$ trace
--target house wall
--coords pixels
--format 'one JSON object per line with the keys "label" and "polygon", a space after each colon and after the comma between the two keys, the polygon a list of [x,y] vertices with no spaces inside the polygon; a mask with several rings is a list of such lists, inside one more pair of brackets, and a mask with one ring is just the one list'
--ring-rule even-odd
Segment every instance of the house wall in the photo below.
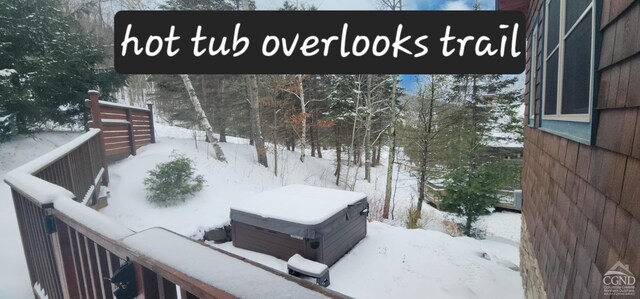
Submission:
{"label": "house wall", "polygon": [[[602,45],[596,45],[599,78],[596,99],[596,133],[593,146],[578,143],[539,130],[539,115],[535,115],[534,127],[526,126],[522,185],[523,189],[523,202],[521,254],[521,269],[527,298],[603,298],[602,277],[618,260],[627,265],[640,281],[640,13],[640,1],[622,0],[603,0],[598,2]],[[542,46],[538,46],[538,65],[532,66],[527,62],[527,75],[530,70],[538,72],[536,82],[526,82],[525,98],[528,103],[528,84],[540,85],[542,76],[540,71]],[[542,9],[543,0],[532,0],[529,7],[528,34],[532,32],[535,15]],[[535,110],[540,111],[539,91]],[[640,296],[640,287],[636,286],[636,296]]]}

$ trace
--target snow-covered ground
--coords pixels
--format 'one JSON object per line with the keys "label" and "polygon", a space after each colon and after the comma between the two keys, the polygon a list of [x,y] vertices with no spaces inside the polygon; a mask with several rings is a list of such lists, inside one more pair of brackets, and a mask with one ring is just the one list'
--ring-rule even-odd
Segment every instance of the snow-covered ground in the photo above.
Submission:
{"label": "snow-covered ground", "polygon": [[[337,187],[333,176],[335,151],[324,151],[325,160],[307,155],[305,163],[299,162],[299,154],[279,149],[279,177],[274,176],[272,148],[268,157],[270,169],[258,166],[254,148],[245,139],[234,139],[222,145],[228,164],[220,163],[211,157],[212,149],[202,142],[195,143],[193,131],[158,125],[158,143],[140,149],[137,156],[118,162],[110,167],[111,180],[109,206],[100,211],[135,230],[160,226],[199,240],[206,230],[229,223],[229,207],[231,203],[283,185],[302,184],[333,188],[344,188],[345,183],[353,186],[353,178]],[[520,215],[515,213],[496,213],[482,217],[478,225],[486,230],[487,240],[477,240],[465,237],[452,237],[442,232],[442,219],[453,217],[425,205],[424,212],[431,221],[425,224],[426,229],[410,230],[403,228],[408,208],[416,198],[416,180],[404,169],[396,170],[394,219],[385,222],[369,222],[367,237],[330,269],[331,277],[331,289],[359,298],[420,298],[426,296],[436,298],[523,298],[520,274],[516,269],[519,262]],[[147,171],[155,167],[157,163],[167,161],[173,151],[193,159],[197,174],[202,174],[207,181],[205,188],[192,198],[177,206],[157,207],[146,202],[143,181]],[[353,167],[348,171],[351,178],[357,173],[358,179],[355,184],[355,191],[365,192],[372,201],[382,201],[387,168],[381,166],[373,169],[371,184],[363,180],[364,170]],[[286,262],[270,256],[233,247],[231,243],[211,245],[215,246],[285,272]]]}
{"label": "snow-covered ground", "polygon": [[[374,221],[368,224],[368,234],[357,246],[330,268],[331,284],[329,288],[356,298],[522,298],[523,294],[519,272],[512,270],[518,262],[518,253],[511,245],[489,241],[480,241],[465,237],[454,238],[441,232],[417,229],[409,230]],[[287,272],[286,262],[270,256],[236,248],[229,242],[215,246],[281,271]],[[486,253],[486,258],[481,256]]]}
{"label": "snow-covered ground", "polygon": [[31,137],[19,136],[6,143],[0,143],[0,237],[0,286],[0,298],[33,298],[33,292],[29,280],[28,272],[24,255],[14,208],[9,186],[2,179],[7,172],[73,139],[81,134],[72,132],[49,132],[47,133],[39,133]]}
{"label": "snow-covered ground", "polygon": [[[164,227],[183,235],[199,239],[206,230],[229,223],[229,206],[233,201],[284,185],[301,184],[344,189],[345,185],[354,186],[354,190],[366,193],[373,202],[380,202],[383,198],[386,173],[386,166],[373,167],[371,184],[363,180],[364,169],[349,168],[350,181],[343,179],[340,187],[335,186],[334,167],[335,151],[324,151],[325,160],[307,156],[305,163],[299,163],[298,154],[279,148],[278,177],[273,174],[273,147],[269,149],[269,169],[258,166],[254,148],[248,145],[246,139],[228,138],[229,143],[221,144],[229,163],[220,163],[211,157],[212,150],[205,142],[195,142],[193,131],[157,124],[158,143],[142,147],[135,156],[110,165],[110,185],[111,195],[108,206],[102,212],[136,231],[155,226]],[[403,228],[408,207],[416,200],[416,181],[405,168],[394,170],[395,178],[393,220],[369,223],[367,237],[331,268],[331,288],[357,298],[420,298],[424,297],[441,298],[523,298],[520,273],[514,270],[519,263],[518,245],[520,233],[520,215],[513,213],[496,213],[482,217],[478,224],[486,230],[487,239],[479,240],[463,237],[452,237],[443,233],[442,220],[451,216],[424,205],[424,216],[429,219],[422,229],[410,230]],[[147,203],[142,182],[147,172],[157,164],[168,160],[173,150],[195,160],[196,172],[203,175],[207,181],[205,188],[194,197],[179,206],[167,207],[156,207]],[[3,234],[3,247],[12,249],[0,251],[0,264],[9,266],[0,268],[0,298],[26,298],[32,296],[8,186],[2,182],[0,186],[0,229]],[[78,134],[37,134],[38,141],[23,137],[0,146],[0,175],[61,144]],[[286,271],[285,262],[266,255],[235,248],[229,243],[218,245],[211,244],[279,270]],[[354,185],[353,178],[356,173],[358,178]],[[348,171],[343,167],[343,178]]]}

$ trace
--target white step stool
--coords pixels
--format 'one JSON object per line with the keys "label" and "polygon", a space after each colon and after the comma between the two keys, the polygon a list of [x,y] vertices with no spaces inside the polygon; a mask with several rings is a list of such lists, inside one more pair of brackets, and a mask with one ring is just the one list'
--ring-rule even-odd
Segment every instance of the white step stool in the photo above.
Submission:
{"label": "white step stool", "polygon": [[329,269],[327,265],[310,260],[303,257],[298,254],[294,254],[287,262],[288,271],[290,275],[298,276],[303,275],[311,277],[316,278],[316,283],[322,286],[326,287],[330,285]]}

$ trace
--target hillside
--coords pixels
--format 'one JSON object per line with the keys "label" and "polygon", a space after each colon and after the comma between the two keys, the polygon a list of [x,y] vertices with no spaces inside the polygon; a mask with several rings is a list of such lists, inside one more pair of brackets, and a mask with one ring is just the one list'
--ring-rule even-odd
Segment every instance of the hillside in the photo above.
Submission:
{"label": "hillside", "polygon": [[[137,155],[114,164],[110,169],[111,180],[109,206],[100,211],[135,230],[160,226],[199,240],[205,231],[229,223],[229,203],[284,185],[301,184],[335,188],[332,159],[336,153],[327,152],[324,159],[308,157],[304,163],[300,162],[296,153],[285,150],[279,150],[279,177],[274,176],[273,171],[256,164],[255,150],[246,140],[235,138],[221,145],[229,163],[221,163],[211,157],[211,150],[205,142],[195,143],[192,131],[160,125],[158,143],[146,146]],[[515,271],[519,262],[518,246],[520,219],[519,214],[499,213],[484,217],[481,224],[487,228],[488,240],[477,240],[465,237],[452,237],[442,232],[441,219],[453,217],[427,206],[424,212],[431,220],[424,229],[410,230],[403,228],[407,209],[415,195],[415,179],[401,168],[395,199],[395,220],[370,222],[368,234],[355,248],[331,268],[332,283],[330,288],[358,298],[387,298],[392,295],[407,298],[423,297],[427,293],[437,298],[517,298],[523,296],[519,272]],[[156,207],[146,202],[144,188],[142,182],[147,172],[160,162],[165,162],[174,151],[190,158],[195,162],[196,172],[203,175],[207,181],[205,188],[193,198],[178,206],[168,207]],[[362,170],[350,169],[351,176],[358,171],[359,178],[354,190],[368,194],[373,212],[380,203],[384,190],[385,166],[374,168],[372,183],[364,182]],[[219,245],[211,244],[284,272],[287,264],[273,257],[233,247],[230,242]],[[270,154],[270,168],[274,165]]]}
{"label": "hillside", "polygon": [[[110,165],[111,193],[109,204],[102,212],[135,230],[159,226],[199,240],[205,230],[228,223],[229,204],[233,201],[251,196],[265,190],[291,184],[303,184],[335,188],[333,172],[335,152],[325,151],[325,159],[308,157],[304,164],[300,162],[297,153],[279,149],[279,177],[273,176],[273,169],[264,168],[256,163],[255,150],[245,139],[228,138],[229,143],[221,144],[229,162],[225,165],[212,158],[207,144],[201,141],[195,142],[192,131],[158,124],[158,143],[146,146],[139,151],[138,155]],[[375,221],[368,224],[368,236],[331,268],[332,283],[330,288],[358,298],[418,297],[453,298],[461,297],[484,298],[518,298],[523,296],[519,272],[514,270],[519,263],[518,247],[520,224],[520,214],[496,213],[484,217],[479,224],[487,230],[487,240],[477,240],[465,237],[451,237],[443,232],[442,219],[453,217],[425,205],[424,215],[430,219],[423,229],[410,230],[403,228],[407,209],[415,197],[415,179],[404,169],[400,169],[395,188],[394,220],[382,222]],[[194,160],[198,173],[203,174],[207,181],[205,189],[178,207],[158,208],[146,203],[142,181],[147,172],[160,162],[166,161],[173,151],[183,154]],[[31,292],[17,225],[8,186],[4,182],[0,186],[3,247],[11,249],[0,252],[0,262],[5,266],[0,272],[0,298],[30,298]],[[0,175],[72,139],[80,133],[70,132],[38,133],[33,137],[18,137],[0,146]],[[362,169],[350,168],[350,175],[359,174],[354,190],[366,193],[370,198],[374,214],[384,191],[385,166],[373,168],[372,183],[364,182]],[[227,243],[216,246],[282,271],[286,271],[286,263],[269,256],[236,248]],[[273,157],[269,154],[269,164],[273,167]]]}

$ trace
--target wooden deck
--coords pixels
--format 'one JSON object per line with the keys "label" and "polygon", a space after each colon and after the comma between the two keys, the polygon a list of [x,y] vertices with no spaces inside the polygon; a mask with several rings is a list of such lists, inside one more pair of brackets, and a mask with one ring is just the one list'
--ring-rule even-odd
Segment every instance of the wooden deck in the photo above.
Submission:
{"label": "wooden deck", "polygon": [[[506,210],[517,212],[521,212],[522,208],[522,199],[520,194],[519,200],[513,191],[506,190],[501,192],[505,196],[513,196],[513,200],[500,200],[497,204],[493,206],[497,209]],[[426,199],[428,204],[438,209],[440,209],[441,198],[445,192],[444,188],[437,187],[431,184],[427,184],[426,193]]]}
{"label": "wooden deck", "polygon": [[5,179],[11,190],[31,284],[40,286],[49,298],[85,298],[90,299],[113,298],[117,287],[108,280],[127,260],[134,266],[130,288],[134,288],[137,298],[260,298],[264,297],[311,298],[347,298],[344,295],[214,248],[160,228],[139,232],[134,232],[86,205],[85,199],[95,197],[102,184],[108,182],[107,159],[103,142],[106,133],[98,129],[91,130],[70,143],[8,173]]}

